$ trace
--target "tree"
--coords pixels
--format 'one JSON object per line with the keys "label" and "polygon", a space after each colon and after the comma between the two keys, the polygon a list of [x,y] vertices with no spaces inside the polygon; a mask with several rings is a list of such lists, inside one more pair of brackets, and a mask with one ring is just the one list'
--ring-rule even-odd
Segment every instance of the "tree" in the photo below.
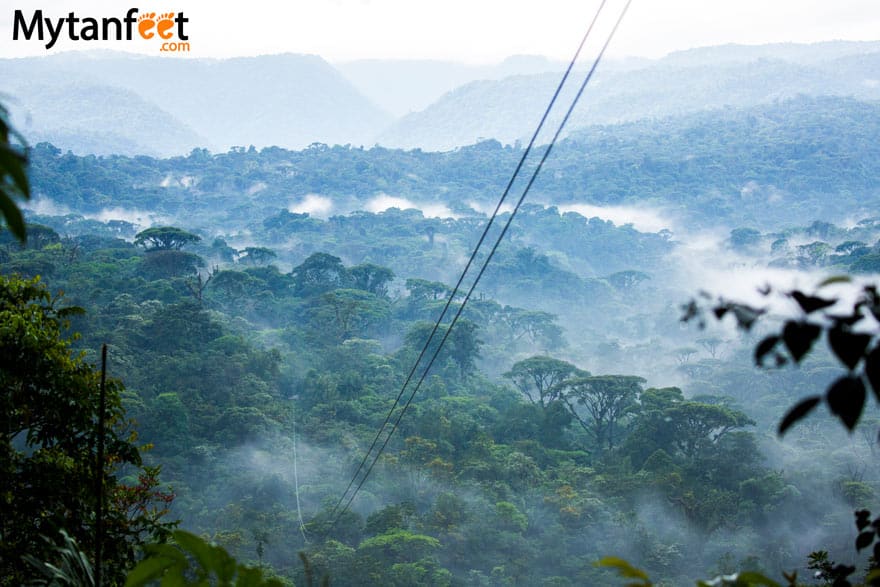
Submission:
{"label": "tree", "polygon": [[[449,335],[438,357],[435,368],[440,367],[446,359],[451,359],[458,368],[459,374],[462,378],[466,377],[474,367],[483,342],[477,335],[478,325],[466,319],[460,319],[453,330]],[[406,347],[414,353],[419,353],[434,329],[434,323],[423,321],[414,324],[409,330],[405,336]],[[433,356],[448,330],[448,325],[440,324],[425,353],[425,357],[429,358]]]}
{"label": "tree", "polygon": [[421,301],[444,299],[448,296],[451,290],[447,285],[441,282],[436,282],[415,278],[408,278],[405,282],[405,287],[410,293],[410,299]]}
{"label": "tree", "polygon": [[340,258],[326,253],[319,253],[311,254],[301,265],[294,268],[290,274],[293,280],[293,289],[296,294],[306,296],[322,293],[327,291],[346,287],[349,281],[349,275]]}
{"label": "tree", "polygon": [[156,278],[187,277],[193,277],[199,270],[206,265],[205,261],[198,255],[184,251],[172,249],[155,249],[148,252],[143,259],[142,266],[145,272],[150,276]]}
{"label": "tree", "polygon": [[701,451],[711,445],[717,444],[725,435],[733,430],[748,426],[756,423],[742,412],[722,405],[711,404],[695,401],[678,401],[664,411],[664,419],[673,432],[673,444],[687,458],[693,458]]}
{"label": "tree", "polygon": [[760,243],[762,237],[760,232],[751,228],[738,228],[731,231],[729,241],[732,248],[740,252],[745,252],[754,248]]}
{"label": "tree", "polygon": [[136,245],[141,246],[147,251],[160,251],[179,250],[184,246],[198,242],[202,239],[199,236],[175,227],[153,227],[136,234],[134,242]]}
{"label": "tree", "polygon": [[[568,380],[561,385],[565,388],[564,399],[572,414],[586,430],[591,431],[598,447],[602,447],[606,442],[609,449],[614,447],[614,428],[620,420],[636,408],[638,397],[646,380],[636,376],[607,375],[601,376],[580,377]],[[585,407],[592,421],[592,425],[588,427],[577,411],[575,403]]]}
{"label": "tree", "polygon": [[388,285],[394,278],[394,274],[391,269],[370,263],[364,263],[350,268],[349,273],[353,281],[352,286],[353,288],[369,292],[381,297],[387,296],[388,292]]}
{"label": "tree", "polygon": [[525,337],[533,344],[542,344],[546,350],[553,350],[563,345],[562,329],[555,322],[557,316],[547,312],[526,310],[505,306],[500,314],[501,321],[507,325],[514,343]]}
{"label": "tree", "polygon": [[475,323],[466,319],[462,319],[457,322],[455,327],[450,334],[447,343],[450,347],[449,353],[451,357],[459,367],[460,374],[462,378],[466,377],[474,368],[476,359],[480,357],[480,348],[484,342],[476,335],[480,327]]}
{"label": "tree", "polygon": [[257,265],[264,265],[270,263],[273,259],[277,258],[277,254],[271,249],[264,247],[247,247],[240,252],[242,253],[239,257],[239,262],[244,264]]}
{"label": "tree", "polygon": [[[104,562],[102,568],[108,584],[118,580],[134,560],[135,548],[146,536],[159,536],[168,529],[161,519],[172,496],[158,491],[157,469],[144,469],[136,486],[123,485],[116,476],[124,468],[141,468],[141,456],[125,421],[121,401],[122,385],[113,379],[106,382],[103,414],[99,401],[100,373],[70,351],[71,338],[62,337],[69,317],[79,310],[74,308],[57,309],[58,298],[52,298],[37,279],[26,281],[13,277],[0,277],[0,474],[0,500],[4,514],[0,518],[0,584],[23,584],[31,572],[20,557],[27,553],[41,560],[51,560],[52,548],[41,536],[55,537],[64,528],[88,553],[96,553],[96,513],[99,501],[96,482],[99,478],[106,498],[101,548]],[[104,462],[97,464],[97,439],[104,439]]]}
{"label": "tree", "polygon": [[561,384],[566,380],[572,377],[586,377],[590,374],[565,361],[546,356],[535,356],[515,363],[509,372],[502,374],[506,378],[511,379],[517,387],[531,402],[540,405],[543,409],[559,398],[563,390]]}
{"label": "tree", "polygon": [[633,423],[633,432],[627,441],[628,451],[637,467],[655,450],[662,450],[671,455],[680,456],[689,461],[694,459],[710,446],[716,446],[730,432],[755,424],[747,415],[712,396],[702,396],[691,400],[685,399],[680,388],[671,387],[658,389],[652,388],[641,393],[641,404]]}
{"label": "tree", "polygon": [[328,335],[328,330],[341,342],[353,337],[365,335],[367,331],[386,320],[390,313],[387,301],[373,294],[355,289],[339,289],[324,294],[318,299],[311,322],[314,326],[314,330],[324,337]]}

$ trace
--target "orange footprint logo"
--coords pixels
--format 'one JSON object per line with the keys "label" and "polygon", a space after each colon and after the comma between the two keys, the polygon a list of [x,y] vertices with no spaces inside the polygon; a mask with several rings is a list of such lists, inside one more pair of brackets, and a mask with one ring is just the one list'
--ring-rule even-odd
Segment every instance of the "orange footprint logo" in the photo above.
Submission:
{"label": "orange footprint logo", "polygon": [[175,15],[174,11],[169,13],[161,14],[158,19],[156,27],[159,35],[162,39],[168,39],[174,35],[170,30],[174,25],[173,19]]}
{"label": "orange footprint logo", "polygon": [[151,31],[156,25],[155,19],[156,13],[145,13],[138,18],[138,31],[142,38],[149,39],[156,35]]}

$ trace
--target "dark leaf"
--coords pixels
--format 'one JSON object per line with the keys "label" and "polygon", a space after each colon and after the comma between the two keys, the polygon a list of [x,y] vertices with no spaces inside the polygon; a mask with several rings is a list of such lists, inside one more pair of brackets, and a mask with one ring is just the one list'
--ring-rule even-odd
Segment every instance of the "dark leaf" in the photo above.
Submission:
{"label": "dark leaf", "polygon": [[764,339],[756,346],[755,353],[755,361],[758,366],[763,366],[765,356],[773,350],[780,340],[780,336],[769,336]]}
{"label": "dark leaf", "polygon": [[713,309],[716,319],[721,320],[727,313],[730,309],[729,306],[719,306]]}
{"label": "dark leaf", "polygon": [[871,524],[870,517],[870,511],[863,509],[854,512],[856,519],[856,525],[858,530],[861,531],[866,527]]}
{"label": "dark leaf", "polygon": [[875,534],[871,529],[870,531],[861,532],[858,536],[856,540],[856,547],[859,551],[869,546],[873,543]]}
{"label": "dark leaf", "polygon": [[785,345],[795,362],[799,362],[808,353],[815,341],[821,333],[821,328],[817,325],[806,322],[787,321],[783,330],[783,338]]}
{"label": "dark leaf", "polygon": [[777,432],[781,436],[795,423],[807,415],[818,405],[821,400],[821,396],[813,396],[800,402],[788,412],[780,424]]}
{"label": "dark leaf", "polygon": [[832,306],[837,303],[837,299],[827,299],[806,295],[799,291],[795,290],[789,294],[796,301],[803,311],[807,314]]}
{"label": "dark leaf", "polygon": [[736,318],[739,328],[749,331],[759,317],[766,312],[764,311],[766,310],[754,308],[743,304],[734,304],[731,308]]}
{"label": "dark leaf", "polygon": [[854,333],[840,326],[836,326],[829,330],[828,340],[833,351],[840,361],[846,365],[849,370],[853,370],[864,355],[866,349],[872,338],[871,335],[863,333]]}
{"label": "dark leaf", "polygon": [[832,413],[838,416],[850,431],[854,428],[862,412],[866,396],[866,389],[860,377],[847,376],[839,379],[828,389],[826,399]]}
{"label": "dark leaf", "polygon": [[23,242],[26,240],[26,232],[24,219],[19,208],[8,195],[0,187],[0,211],[5,219],[9,229],[17,239]]}
{"label": "dark leaf", "polygon": [[828,318],[832,320],[837,325],[841,325],[851,327],[860,321],[865,317],[858,310],[860,308],[854,308],[854,312],[849,315],[829,315]]}
{"label": "dark leaf", "polygon": [[878,345],[865,357],[865,373],[875,394],[875,398],[880,402],[880,345]]}
{"label": "dark leaf", "polygon": [[880,560],[880,542],[876,543],[875,544],[873,550],[873,555],[875,559],[876,560]]}
{"label": "dark leaf", "polygon": [[880,321],[880,296],[878,293],[876,286],[869,285],[864,287],[865,298],[865,303],[876,320]]}

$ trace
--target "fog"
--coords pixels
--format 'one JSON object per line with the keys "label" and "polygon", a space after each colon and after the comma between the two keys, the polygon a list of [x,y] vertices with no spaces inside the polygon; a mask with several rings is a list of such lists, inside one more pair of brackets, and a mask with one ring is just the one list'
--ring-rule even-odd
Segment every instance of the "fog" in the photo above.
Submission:
{"label": "fog", "polygon": [[658,232],[665,229],[677,232],[678,226],[667,213],[660,210],[647,207],[621,206],[599,206],[577,203],[559,204],[557,207],[561,213],[576,212],[587,218],[597,217],[602,219],[611,221],[620,226],[630,224],[639,231],[646,232]]}
{"label": "fog", "polygon": [[401,210],[415,209],[420,211],[426,218],[458,218],[444,203],[416,203],[405,198],[393,196],[386,194],[380,194],[367,201],[364,206],[364,210],[374,213],[382,212],[393,208],[397,208]]}

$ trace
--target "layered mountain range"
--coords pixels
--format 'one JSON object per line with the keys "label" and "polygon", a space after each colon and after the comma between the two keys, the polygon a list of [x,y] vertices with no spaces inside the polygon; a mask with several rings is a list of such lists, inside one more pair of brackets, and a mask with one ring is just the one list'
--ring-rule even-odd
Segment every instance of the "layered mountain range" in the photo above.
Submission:
{"label": "layered mountain range", "polygon": [[[318,56],[288,54],[219,60],[161,58],[111,52],[60,53],[42,58],[0,59],[0,74],[5,82],[4,93],[16,123],[32,142],[47,141],[78,154],[179,155],[198,147],[223,152],[233,147],[276,146],[297,149],[314,143],[450,150],[491,138],[506,144],[527,140],[555,86],[565,64],[536,56],[515,56],[495,65],[477,66],[441,61],[364,60],[332,65]],[[865,101],[880,100],[880,42],[832,42],[807,45],[717,46],[678,52],[659,60],[631,59],[605,62],[569,125],[569,133],[590,126],[679,116],[718,109],[751,107],[797,96],[846,96]],[[562,94],[563,104],[576,90],[573,83]],[[561,107],[551,117],[551,122],[561,119]]]}

